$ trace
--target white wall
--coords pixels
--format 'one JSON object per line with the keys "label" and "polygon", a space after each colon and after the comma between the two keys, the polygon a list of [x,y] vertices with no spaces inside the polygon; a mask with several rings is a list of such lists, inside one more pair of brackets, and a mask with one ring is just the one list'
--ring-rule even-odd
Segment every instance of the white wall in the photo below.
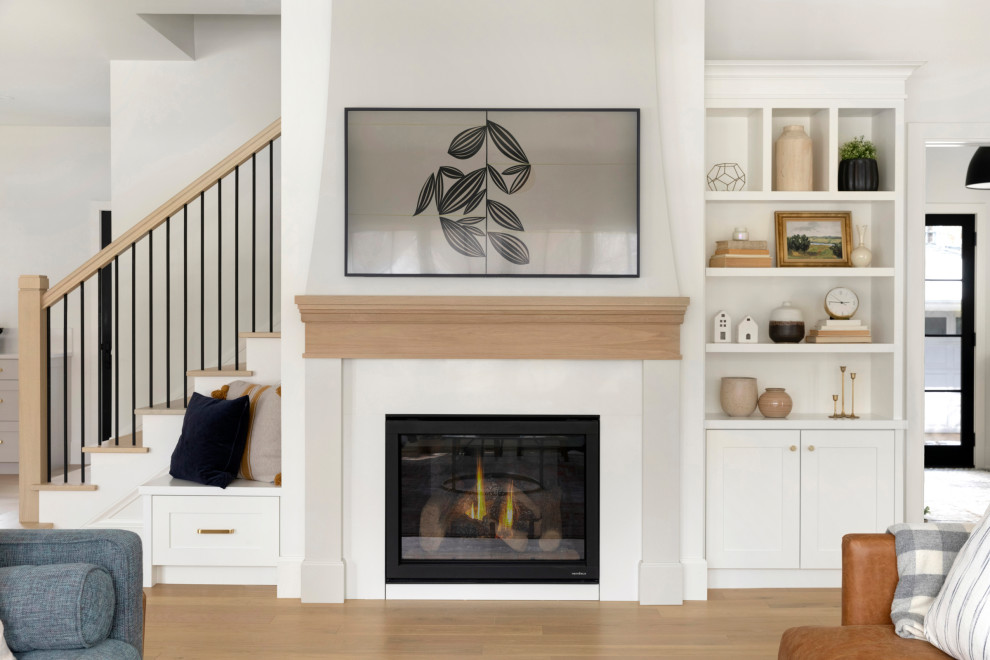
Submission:
{"label": "white wall", "polygon": [[[195,16],[195,61],[111,61],[111,160],[110,177],[114,235],[119,235],[154,210],[280,116],[280,18],[276,16]],[[182,276],[182,214],[172,221],[172,347],[171,391],[165,392],[165,229],[155,231],[154,347],[148,347],[147,239],[137,246],[136,407],[142,407],[182,396]],[[223,273],[217,274],[217,189],[206,192],[205,217],[204,367],[234,363],[233,289],[234,181],[231,175],[223,182]],[[199,309],[200,213],[198,201],[189,206],[189,369],[200,367]],[[250,233],[250,164],[244,166],[240,184],[240,331],[249,330]],[[257,330],[268,331],[268,194],[259,192],[257,241],[258,269]],[[131,255],[121,255],[121,377],[122,409],[130,404],[131,351],[129,325]],[[266,151],[258,159],[259,191],[267,191],[268,159]],[[217,297],[223,297],[223,346],[217,348]],[[149,349],[154,354],[154,390],[148,391]],[[276,243],[274,270],[277,291],[280,251]],[[130,431],[130,414],[121,418],[121,432]],[[276,193],[275,236],[278,232],[280,201]],[[277,169],[281,151],[276,143],[275,160]]]}
{"label": "white wall", "polygon": [[[0,131],[0,265],[0,327],[17,328],[17,280],[21,274],[45,274],[53,285],[99,249],[98,215],[92,212],[90,203],[109,199],[110,132],[106,127],[1,126]],[[0,352],[17,350],[2,335],[0,339]]]}
{"label": "white wall", "polygon": [[111,61],[111,190],[115,236],[136,223],[275,119],[280,116],[280,21],[278,16],[196,16],[195,21],[196,60],[187,62],[163,61]]}
{"label": "white wall", "polygon": [[912,60],[928,62],[907,80],[906,122],[985,121],[990,100],[985,64],[990,53],[990,43],[986,38],[986,28],[990,23],[990,4],[980,0],[949,0],[933,3],[928,0],[901,0],[897,2],[864,2],[860,0],[832,0],[828,2],[795,2],[791,0],[706,0],[706,58],[711,59],[812,59]]}
{"label": "white wall", "polygon": [[[284,484],[301,484],[295,494],[286,490],[283,510],[339,506],[336,500],[307,501],[310,485],[325,469],[313,457],[339,462],[339,429],[315,428],[322,392],[339,386],[340,365],[303,363],[303,331],[291,296],[300,294],[545,295],[683,295],[700,296],[703,288],[702,247],[696,228],[701,226],[703,179],[693,189],[689,172],[701,169],[703,105],[702,5],[669,0],[604,3],[593,0],[483,1],[427,0],[411,3],[398,0],[339,0],[333,4],[332,33],[325,30],[331,11],[322,2],[283,0],[284,204],[283,260],[283,383],[299,391],[325,377],[332,380],[307,393],[306,401],[287,399],[283,425]],[[352,106],[433,107],[636,107],[641,108],[641,278],[628,280],[347,278],[343,277],[344,192],[344,107]],[[339,533],[310,526],[283,526],[283,555],[305,554],[314,572],[302,574],[328,583],[339,578],[331,547],[340,545]],[[691,348],[683,386],[697,393],[686,403],[701,401],[700,357],[692,337],[703,343],[702,325],[689,318],[685,345]],[[688,525],[703,530],[703,466],[696,452],[690,452],[691,492],[695,497]],[[682,447],[702,447],[700,402],[690,436],[681,436]],[[702,561],[703,535],[695,533],[684,551]],[[304,452],[288,445],[296,439],[307,444]],[[330,85],[318,77],[326,70]]]}

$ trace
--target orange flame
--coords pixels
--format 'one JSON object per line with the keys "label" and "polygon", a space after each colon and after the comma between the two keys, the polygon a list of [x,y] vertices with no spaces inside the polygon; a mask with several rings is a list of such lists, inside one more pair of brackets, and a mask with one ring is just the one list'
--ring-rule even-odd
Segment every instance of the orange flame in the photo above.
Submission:
{"label": "orange flame", "polygon": [[477,460],[476,475],[477,509],[473,503],[472,504],[469,513],[469,517],[476,520],[483,520],[487,514],[487,510],[484,492],[484,485],[483,472],[481,464],[481,457],[479,456]]}
{"label": "orange flame", "polygon": [[514,515],[513,493],[514,489],[514,483],[510,480],[506,501],[502,511],[502,515],[498,525],[503,528],[511,528],[513,523]]}

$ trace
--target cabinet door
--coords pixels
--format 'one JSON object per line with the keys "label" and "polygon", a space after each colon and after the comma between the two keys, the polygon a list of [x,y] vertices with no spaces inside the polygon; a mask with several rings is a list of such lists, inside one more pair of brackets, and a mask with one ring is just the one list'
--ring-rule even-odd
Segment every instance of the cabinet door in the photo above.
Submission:
{"label": "cabinet door", "polygon": [[709,568],[799,568],[800,502],[800,432],[784,430],[734,431],[712,430],[707,433],[707,558]]}
{"label": "cabinet door", "polygon": [[841,539],[844,534],[882,532],[894,521],[894,431],[803,431],[801,437],[801,568],[841,568]]}

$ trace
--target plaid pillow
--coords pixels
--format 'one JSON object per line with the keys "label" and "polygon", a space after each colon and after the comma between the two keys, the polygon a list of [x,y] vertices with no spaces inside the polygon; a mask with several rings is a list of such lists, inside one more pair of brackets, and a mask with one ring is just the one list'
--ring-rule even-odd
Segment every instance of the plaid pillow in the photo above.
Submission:
{"label": "plaid pillow", "polygon": [[924,620],[933,601],[938,594],[959,551],[969,537],[974,524],[954,523],[903,523],[890,526],[886,532],[894,534],[899,578],[892,604],[891,617],[897,634],[903,638],[925,639]]}

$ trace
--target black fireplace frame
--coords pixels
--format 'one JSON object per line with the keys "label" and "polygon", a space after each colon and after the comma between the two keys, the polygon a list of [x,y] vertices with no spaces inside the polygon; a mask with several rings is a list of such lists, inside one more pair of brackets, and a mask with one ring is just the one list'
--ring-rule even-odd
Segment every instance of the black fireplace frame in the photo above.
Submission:
{"label": "black fireplace frame", "polygon": [[[600,559],[600,421],[598,416],[558,416],[432,415],[386,415],[386,447],[385,576],[388,583],[598,583]],[[586,438],[585,461],[585,559],[577,561],[519,561],[409,560],[401,558],[400,445],[399,436],[408,434],[437,434],[524,435],[555,434],[582,435]]]}

